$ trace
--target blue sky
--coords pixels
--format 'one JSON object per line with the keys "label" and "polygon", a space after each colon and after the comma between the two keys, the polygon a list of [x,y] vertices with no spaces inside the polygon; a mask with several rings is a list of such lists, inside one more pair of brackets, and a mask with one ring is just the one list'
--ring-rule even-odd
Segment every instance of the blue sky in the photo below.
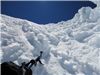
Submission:
{"label": "blue sky", "polygon": [[85,7],[89,6],[93,8],[96,6],[95,4],[89,1],[2,1],[1,4],[1,13],[4,14],[15,17],[29,20],[30,21],[40,24],[55,23],[62,21],[66,21],[74,17],[75,13],[77,13],[77,12],[81,7]]}

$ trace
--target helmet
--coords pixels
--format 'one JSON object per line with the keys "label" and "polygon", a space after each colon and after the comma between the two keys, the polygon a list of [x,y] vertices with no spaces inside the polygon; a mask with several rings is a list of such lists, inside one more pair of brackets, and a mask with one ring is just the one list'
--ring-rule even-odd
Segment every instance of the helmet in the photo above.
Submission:
{"label": "helmet", "polygon": [[43,53],[43,51],[40,51],[40,53]]}

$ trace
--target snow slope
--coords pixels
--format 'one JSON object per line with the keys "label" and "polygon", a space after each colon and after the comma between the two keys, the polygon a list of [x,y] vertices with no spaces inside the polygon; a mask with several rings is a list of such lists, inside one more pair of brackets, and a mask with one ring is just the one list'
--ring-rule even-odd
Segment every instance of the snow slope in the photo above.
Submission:
{"label": "snow slope", "polygon": [[1,34],[0,40],[1,38],[0,45],[1,43],[0,58],[1,59],[0,63],[11,60],[17,64],[21,65],[22,62],[29,62],[32,58],[36,58],[41,50],[44,51],[42,62],[45,64],[43,65],[38,64],[38,66],[34,67],[35,66],[32,67],[33,75],[100,75],[100,3],[99,1],[95,2],[97,1],[94,2],[98,5],[97,6],[95,9],[91,9],[90,7],[84,7],[80,9],[73,19],[65,22],[60,22],[56,24],[50,23],[52,24],[43,25],[39,25],[35,23],[29,22],[29,21],[11,17],[6,15],[1,14],[0,24],[1,30],[0,34]]}

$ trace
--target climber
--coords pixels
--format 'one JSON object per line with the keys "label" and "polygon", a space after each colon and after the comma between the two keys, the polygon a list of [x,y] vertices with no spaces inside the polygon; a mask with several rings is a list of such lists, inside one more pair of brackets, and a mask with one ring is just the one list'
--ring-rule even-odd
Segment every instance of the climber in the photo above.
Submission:
{"label": "climber", "polygon": [[38,62],[43,65],[43,64],[40,59],[42,58],[43,51],[40,51],[40,56],[39,56],[34,60],[35,59],[30,60],[30,62],[25,65],[26,67],[31,68],[34,64],[36,67],[37,63]]}

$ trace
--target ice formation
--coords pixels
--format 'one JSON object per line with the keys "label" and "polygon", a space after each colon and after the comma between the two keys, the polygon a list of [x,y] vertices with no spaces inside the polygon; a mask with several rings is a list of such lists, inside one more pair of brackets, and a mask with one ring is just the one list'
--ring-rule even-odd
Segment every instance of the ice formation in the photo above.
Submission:
{"label": "ice formation", "polygon": [[50,23],[52,24],[43,25],[39,25],[35,23],[29,22],[29,21],[11,17],[3,14],[1,16],[0,24],[1,30],[0,35],[1,33],[1,38],[0,45],[1,43],[0,57],[1,61],[0,63],[7,61],[12,61],[19,65],[21,65],[22,62],[28,62],[32,59],[36,58],[39,54],[39,51],[44,51],[42,62],[45,64],[43,65],[38,64],[38,66],[34,67],[35,66],[32,67],[33,75],[100,75],[100,1],[92,0],[93,2],[97,4],[97,7],[93,9],[92,9],[89,7],[84,7],[80,9],[73,19],[65,22],[60,22],[56,24]]}

